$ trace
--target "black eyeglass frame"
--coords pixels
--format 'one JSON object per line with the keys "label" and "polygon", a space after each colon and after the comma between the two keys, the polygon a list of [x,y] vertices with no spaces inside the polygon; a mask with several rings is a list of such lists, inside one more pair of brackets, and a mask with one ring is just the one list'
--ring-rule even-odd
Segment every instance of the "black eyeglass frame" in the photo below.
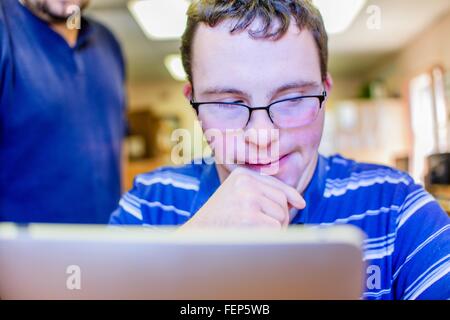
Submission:
{"label": "black eyeglass frame", "polygon": [[315,98],[319,99],[319,110],[321,109],[324,102],[327,96],[327,92],[324,90],[321,95],[310,95],[298,96],[290,98],[275,101],[266,106],[258,107],[251,107],[245,104],[237,102],[196,102],[193,100],[190,101],[190,105],[194,108],[198,116],[199,112],[199,107],[202,105],[208,105],[215,104],[228,105],[241,106],[247,108],[249,111],[248,119],[244,127],[245,129],[250,121],[251,117],[253,111],[262,110],[266,111],[271,122],[275,124],[270,113],[270,108],[274,105],[283,102],[289,101],[293,101],[305,98]]}

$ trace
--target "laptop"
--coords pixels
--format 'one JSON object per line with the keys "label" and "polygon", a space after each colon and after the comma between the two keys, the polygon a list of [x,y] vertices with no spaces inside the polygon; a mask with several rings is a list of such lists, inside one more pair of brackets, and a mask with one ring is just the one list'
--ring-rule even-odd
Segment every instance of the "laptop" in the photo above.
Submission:
{"label": "laptop", "polygon": [[284,231],[241,229],[237,230],[209,230],[181,231],[174,229],[126,228],[80,225],[45,225],[33,224],[22,226],[0,223],[0,299],[134,299],[207,300],[326,299],[361,299],[365,275],[365,268],[362,256],[362,246],[364,235],[360,230],[352,226],[316,227],[291,227]]}

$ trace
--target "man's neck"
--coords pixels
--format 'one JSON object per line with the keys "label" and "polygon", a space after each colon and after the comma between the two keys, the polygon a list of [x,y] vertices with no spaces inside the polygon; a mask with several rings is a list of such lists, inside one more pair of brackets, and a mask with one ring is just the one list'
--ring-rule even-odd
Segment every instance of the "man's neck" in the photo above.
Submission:
{"label": "man's neck", "polygon": [[38,10],[34,7],[29,5],[23,0],[18,0],[21,5],[25,7],[29,10],[35,15],[42,20],[48,23],[50,28],[62,36],[65,41],[67,42],[70,47],[75,47],[78,37],[79,31],[77,28],[73,28],[69,29],[66,22],[55,23],[49,22],[48,16],[44,13]]}
{"label": "man's neck", "polygon": [[76,44],[78,38],[79,30],[75,28],[71,29],[67,28],[66,24],[65,23],[61,23],[59,24],[51,24],[49,25],[51,29],[52,29],[63,37],[66,41],[70,47],[74,47]]}
{"label": "man's neck", "polygon": [[313,177],[318,161],[319,157],[319,153],[317,151],[313,156],[312,161],[310,161],[310,162],[305,170],[305,172],[300,178],[297,184],[296,190],[297,189],[302,195],[306,189],[311,181]]}

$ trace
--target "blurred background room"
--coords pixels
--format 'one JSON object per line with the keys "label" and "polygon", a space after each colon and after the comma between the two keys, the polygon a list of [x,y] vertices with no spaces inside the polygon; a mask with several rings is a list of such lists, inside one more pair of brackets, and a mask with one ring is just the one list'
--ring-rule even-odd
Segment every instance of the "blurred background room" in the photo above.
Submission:
{"label": "blurred background room", "polygon": [[[409,173],[435,195],[446,210],[450,212],[450,0],[328,0],[312,0],[321,9],[330,38],[330,72],[334,79],[334,89],[327,105],[325,130],[320,151],[326,155],[337,153],[361,161],[373,162],[396,167]],[[128,108],[129,134],[126,145],[127,158],[124,188],[129,189],[136,174],[152,170],[159,166],[173,164],[170,156],[177,139],[172,139],[173,129],[186,128],[197,138],[192,141],[182,141],[191,152],[189,158],[203,157],[203,142],[195,116],[183,94],[184,75],[179,55],[180,37],[185,25],[185,14],[188,4],[186,0],[93,0],[87,14],[106,24],[120,40],[126,56],[128,69]]]}

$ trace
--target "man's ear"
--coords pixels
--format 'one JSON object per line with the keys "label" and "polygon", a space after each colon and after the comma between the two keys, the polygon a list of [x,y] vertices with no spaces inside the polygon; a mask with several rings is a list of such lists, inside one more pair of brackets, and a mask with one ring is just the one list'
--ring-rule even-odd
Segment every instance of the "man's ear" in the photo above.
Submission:
{"label": "man's ear", "polygon": [[191,101],[193,97],[192,96],[193,88],[191,83],[189,82],[186,84],[185,85],[183,89],[183,93],[186,98],[190,101]]}
{"label": "man's ear", "polygon": [[327,95],[329,98],[332,88],[333,90],[333,81],[332,77],[330,73],[327,73],[327,74],[326,78],[324,82],[326,93],[327,91]]}

